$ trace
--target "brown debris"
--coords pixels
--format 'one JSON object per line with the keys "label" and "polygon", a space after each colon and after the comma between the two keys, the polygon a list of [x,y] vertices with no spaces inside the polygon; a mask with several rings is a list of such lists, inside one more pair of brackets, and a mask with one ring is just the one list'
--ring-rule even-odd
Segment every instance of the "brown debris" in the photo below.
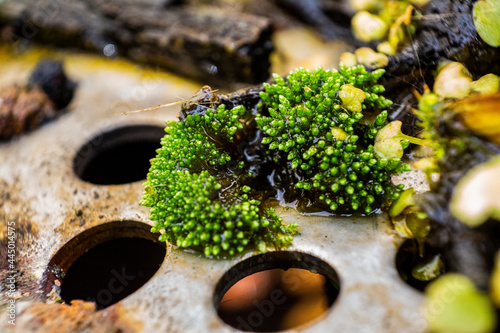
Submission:
{"label": "brown debris", "polygon": [[22,133],[39,127],[43,122],[56,116],[57,112],[53,102],[48,97],[40,88],[36,87],[32,89],[28,89],[14,84],[0,91],[0,140],[9,139]]}

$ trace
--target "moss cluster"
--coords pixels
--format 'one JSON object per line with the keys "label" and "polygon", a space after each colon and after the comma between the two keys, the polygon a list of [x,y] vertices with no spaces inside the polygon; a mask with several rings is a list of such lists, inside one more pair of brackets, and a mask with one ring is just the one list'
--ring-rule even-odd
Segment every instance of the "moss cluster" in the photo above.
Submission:
{"label": "moss cluster", "polygon": [[[242,105],[227,111],[222,103],[216,110],[207,109],[205,114],[188,115],[182,122],[168,121],[166,130],[167,134],[162,140],[162,146],[157,152],[157,156],[151,160],[151,168],[145,185],[146,191],[143,196],[142,205],[151,207],[150,216],[151,220],[156,221],[152,231],[157,232],[163,230],[160,240],[167,241],[184,248],[193,247],[203,251],[206,256],[233,255],[243,252],[247,247],[254,246],[261,251],[265,251],[268,244],[279,248],[290,244],[297,225],[281,225],[282,221],[271,208],[265,209],[260,207],[261,202],[250,197],[251,187],[244,184],[232,195],[221,193],[228,189],[222,186],[224,176],[217,173],[215,168],[226,165],[231,159],[230,155],[222,150],[222,146],[233,141],[236,131],[243,129],[243,119],[249,115]],[[237,172],[242,166],[239,162],[234,170],[224,170],[228,172]]]}
{"label": "moss cluster", "polygon": [[[252,247],[264,252],[269,245],[278,248],[290,245],[297,224],[284,225],[272,208],[265,208],[264,201],[285,192],[287,201],[297,201],[299,210],[318,209],[340,213],[370,213],[397,198],[401,188],[390,183],[390,175],[407,169],[399,158],[385,158],[378,156],[374,143],[379,130],[386,125],[387,111],[381,111],[392,103],[380,95],[385,89],[376,82],[385,71],[379,69],[369,74],[363,66],[351,68],[341,67],[340,71],[319,69],[313,72],[303,69],[294,71],[285,79],[275,75],[276,84],[265,84],[259,96],[253,95],[253,107],[243,103],[240,94],[233,100],[216,97],[198,104],[184,105],[179,122],[170,121],[157,156],[152,162],[145,187],[142,204],[151,208],[150,217],[155,223],[153,231],[163,231],[160,239],[184,248],[190,247],[203,251],[206,256],[232,256]],[[393,137],[379,142],[399,142]]]}
{"label": "moss cluster", "polygon": [[[393,103],[379,94],[385,91],[382,85],[375,84],[385,71],[379,69],[369,74],[363,66],[348,68],[342,66],[340,71],[319,69],[313,72],[305,69],[298,69],[290,74],[286,81],[279,76],[275,76],[276,85],[264,84],[265,91],[260,94],[264,104],[268,106],[268,116],[261,114],[256,115],[257,126],[266,134],[262,141],[271,150],[278,150],[283,164],[295,171],[297,181],[292,186],[310,193],[305,195],[323,203],[332,211],[351,213],[357,211],[368,213],[397,198],[401,188],[393,185],[390,181],[390,175],[407,170],[408,166],[396,158],[387,159],[378,157],[374,148],[374,140],[379,130],[386,125],[387,111],[380,111]],[[360,122],[364,117],[363,110],[376,118],[373,122]]]}

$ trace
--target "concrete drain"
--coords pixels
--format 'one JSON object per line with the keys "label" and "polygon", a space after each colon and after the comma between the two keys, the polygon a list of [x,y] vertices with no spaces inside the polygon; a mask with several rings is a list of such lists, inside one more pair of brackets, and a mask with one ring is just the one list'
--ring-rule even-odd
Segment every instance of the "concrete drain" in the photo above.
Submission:
{"label": "concrete drain", "polygon": [[330,308],[338,295],[340,286],[337,274],[331,266],[316,257],[300,252],[273,252],[252,257],[236,265],[225,274],[217,285],[214,300],[219,316],[224,322],[233,327],[243,331],[266,332],[280,331],[295,328],[306,325],[322,317]]}
{"label": "concrete drain", "polygon": [[52,284],[58,285],[57,279],[60,283],[60,297],[68,304],[75,299],[80,299],[95,302],[97,310],[102,309],[119,301],[136,291],[148,281],[156,272],[163,262],[166,253],[165,244],[157,241],[155,236],[149,232],[150,226],[142,222],[125,221],[107,223],[87,230],[73,238],[58,251],[50,262],[47,277],[46,291],[52,288]]}
{"label": "concrete drain", "polygon": [[74,170],[79,178],[90,183],[101,185],[122,184],[129,183],[145,179],[150,166],[149,160],[156,155],[156,151],[160,146],[160,140],[165,134],[164,129],[158,126],[144,125],[136,125],[134,126],[122,127],[97,136],[80,148],[74,159],[73,164]]}
{"label": "concrete drain", "polygon": [[[57,292],[61,287],[65,303],[77,297],[96,301],[99,308],[109,307],[90,315],[79,316],[74,324],[80,327],[97,327],[102,323],[94,318],[111,318],[119,312],[120,316],[140,323],[140,329],[129,327],[133,332],[236,332],[236,328],[221,320],[221,301],[230,288],[242,279],[255,273],[280,281],[292,283],[308,275],[318,288],[314,292],[322,302],[320,313],[299,329],[303,333],[352,332],[422,333],[426,331],[425,319],[421,314],[422,294],[402,281],[394,264],[397,250],[402,240],[394,233],[392,222],[385,214],[374,214],[369,217],[304,215],[289,207],[276,207],[276,212],[287,223],[298,223],[301,231],[288,251],[254,256],[250,253],[227,260],[214,260],[168,246],[164,263],[164,244],[157,244],[157,235],[150,233],[149,209],[138,204],[144,191],[141,181],[146,177],[150,159],[164,134],[163,129],[166,120],[175,120],[179,108],[114,118],[112,114],[176,100],[176,95],[188,97],[200,87],[195,83],[180,89],[178,78],[151,81],[110,68],[110,63],[106,63],[85,71],[73,66],[74,79],[80,84],[69,114],[20,138],[0,145],[0,222],[14,223],[18,237],[16,260],[19,280],[18,321],[15,328],[21,332],[36,332],[48,327],[47,319],[61,331],[77,331],[60,327],[66,311],[80,315],[79,307],[60,304],[46,304],[43,295],[60,296]],[[152,261],[142,282],[115,298],[109,295],[121,287],[117,277],[98,270],[92,261],[84,258],[91,255],[96,261],[112,256],[103,252],[117,246],[121,252],[120,259],[110,259],[109,272],[113,266],[121,277],[122,267],[114,265],[114,261],[136,257],[128,249],[133,248],[142,261]],[[246,324],[240,328],[256,330],[260,320],[269,320],[265,309],[260,315],[239,314]],[[127,96],[136,91],[147,91],[145,100],[129,100]],[[270,301],[283,299],[272,292],[281,284],[266,288]],[[1,68],[17,77],[20,67],[7,64]],[[337,290],[323,281],[338,282],[340,277],[341,288],[336,300]],[[41,307],[51,315],[44,317],[31,311]],[[93,284],[93,289],[82,294],[75,294],[87,284]],[[0,320],[0,332],[9,331],[8,323]],[[125,266],[125,277],[139,274]],[[72,269],[84,278],[71,281]],[[144,168],[137,172],[134,164],[140,160]],[[142,148],[133,149],[133,142],[144,142]],[[313,290],[301,284],[297,290]],[[285,326],[275,326],[269,329],[280,330]],[[287,299],[293,298],[280,288]],[[118,186],[101,186],[110,184],[123,184]],[[271,320],[283,321],[270,315]]]}

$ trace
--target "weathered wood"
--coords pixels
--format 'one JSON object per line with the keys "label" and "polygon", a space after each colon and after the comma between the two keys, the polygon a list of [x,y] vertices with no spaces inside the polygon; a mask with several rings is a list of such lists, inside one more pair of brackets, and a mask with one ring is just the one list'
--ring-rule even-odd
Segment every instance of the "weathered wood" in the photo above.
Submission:
{"label": "weathered wood", "polygon": [[2,37],[13,44],[26,41],[49,44],[63,47],[80,48],[104,54],[108,56],[124,56],[150,65],[163,67],[183,75],[208,83],[223,85],[233,82],[257,83],[266,80],[269,75],[269,55],[272,49],[271,35],[272,31],[271,22],[265,18],[229,10],[221,7],[177,5],[178,1],[142,0],[135,1],[129,0],[122,1],[44,0],[39,1],[19,0],[6,0],[0,4],[0,24],[3,28]]}

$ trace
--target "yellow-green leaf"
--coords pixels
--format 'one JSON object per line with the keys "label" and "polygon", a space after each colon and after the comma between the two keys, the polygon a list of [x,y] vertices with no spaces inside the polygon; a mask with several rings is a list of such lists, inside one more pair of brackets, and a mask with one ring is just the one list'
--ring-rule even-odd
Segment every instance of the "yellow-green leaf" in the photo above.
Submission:
{"label": "yellow-green leaf", "polygon": [[472,76],[468,70],[460,62],[452,62],[445,66],[439,73],[436,78],[433,89],[438,96],[445,98],[463,98],[467,96],[471,90]]}
{"label": "yellow-green leaf", "polygon": [[478,0],[475,4],[473,10],[473,18],[476,29],[480,37],[488,44],[493,47],[497,47],[500,46],[500,0]]}
{"label": "yellow-green leaf", "polygon": [[367,42],[370,41],[384,38],[387,33],[388,29],[387,23],[379,17],[370,13],[366,11],[359,11],[352,19],[351,24],[354,34],[359,40]]}
{"label": "yellow-green leaf", "polygon": [[344,107],[349,110],[355,112],[362,112],[362,103],[366,97],[366,93],[364,91],[349,84],[346,84],[340,87],[339,96],[342,101]]}
{"label": "yellow-green leaf", "polygon": [[472,282],[465,276],[455,273],[448,273],[430,283],[426,289],[426,293],[425,310],[429,325],[429,330],[435,333],[491,333],[495,329],[496,323],[496,313],[488,297],[478,290]]}
{"label": "yellow-green leaf", "polygon": [[499,78],[497,75],[493,74],[486,74],[471,84],[471,90],[474,92],[485,95],[489,94],[493,94],[499,91],[500,83]]}

